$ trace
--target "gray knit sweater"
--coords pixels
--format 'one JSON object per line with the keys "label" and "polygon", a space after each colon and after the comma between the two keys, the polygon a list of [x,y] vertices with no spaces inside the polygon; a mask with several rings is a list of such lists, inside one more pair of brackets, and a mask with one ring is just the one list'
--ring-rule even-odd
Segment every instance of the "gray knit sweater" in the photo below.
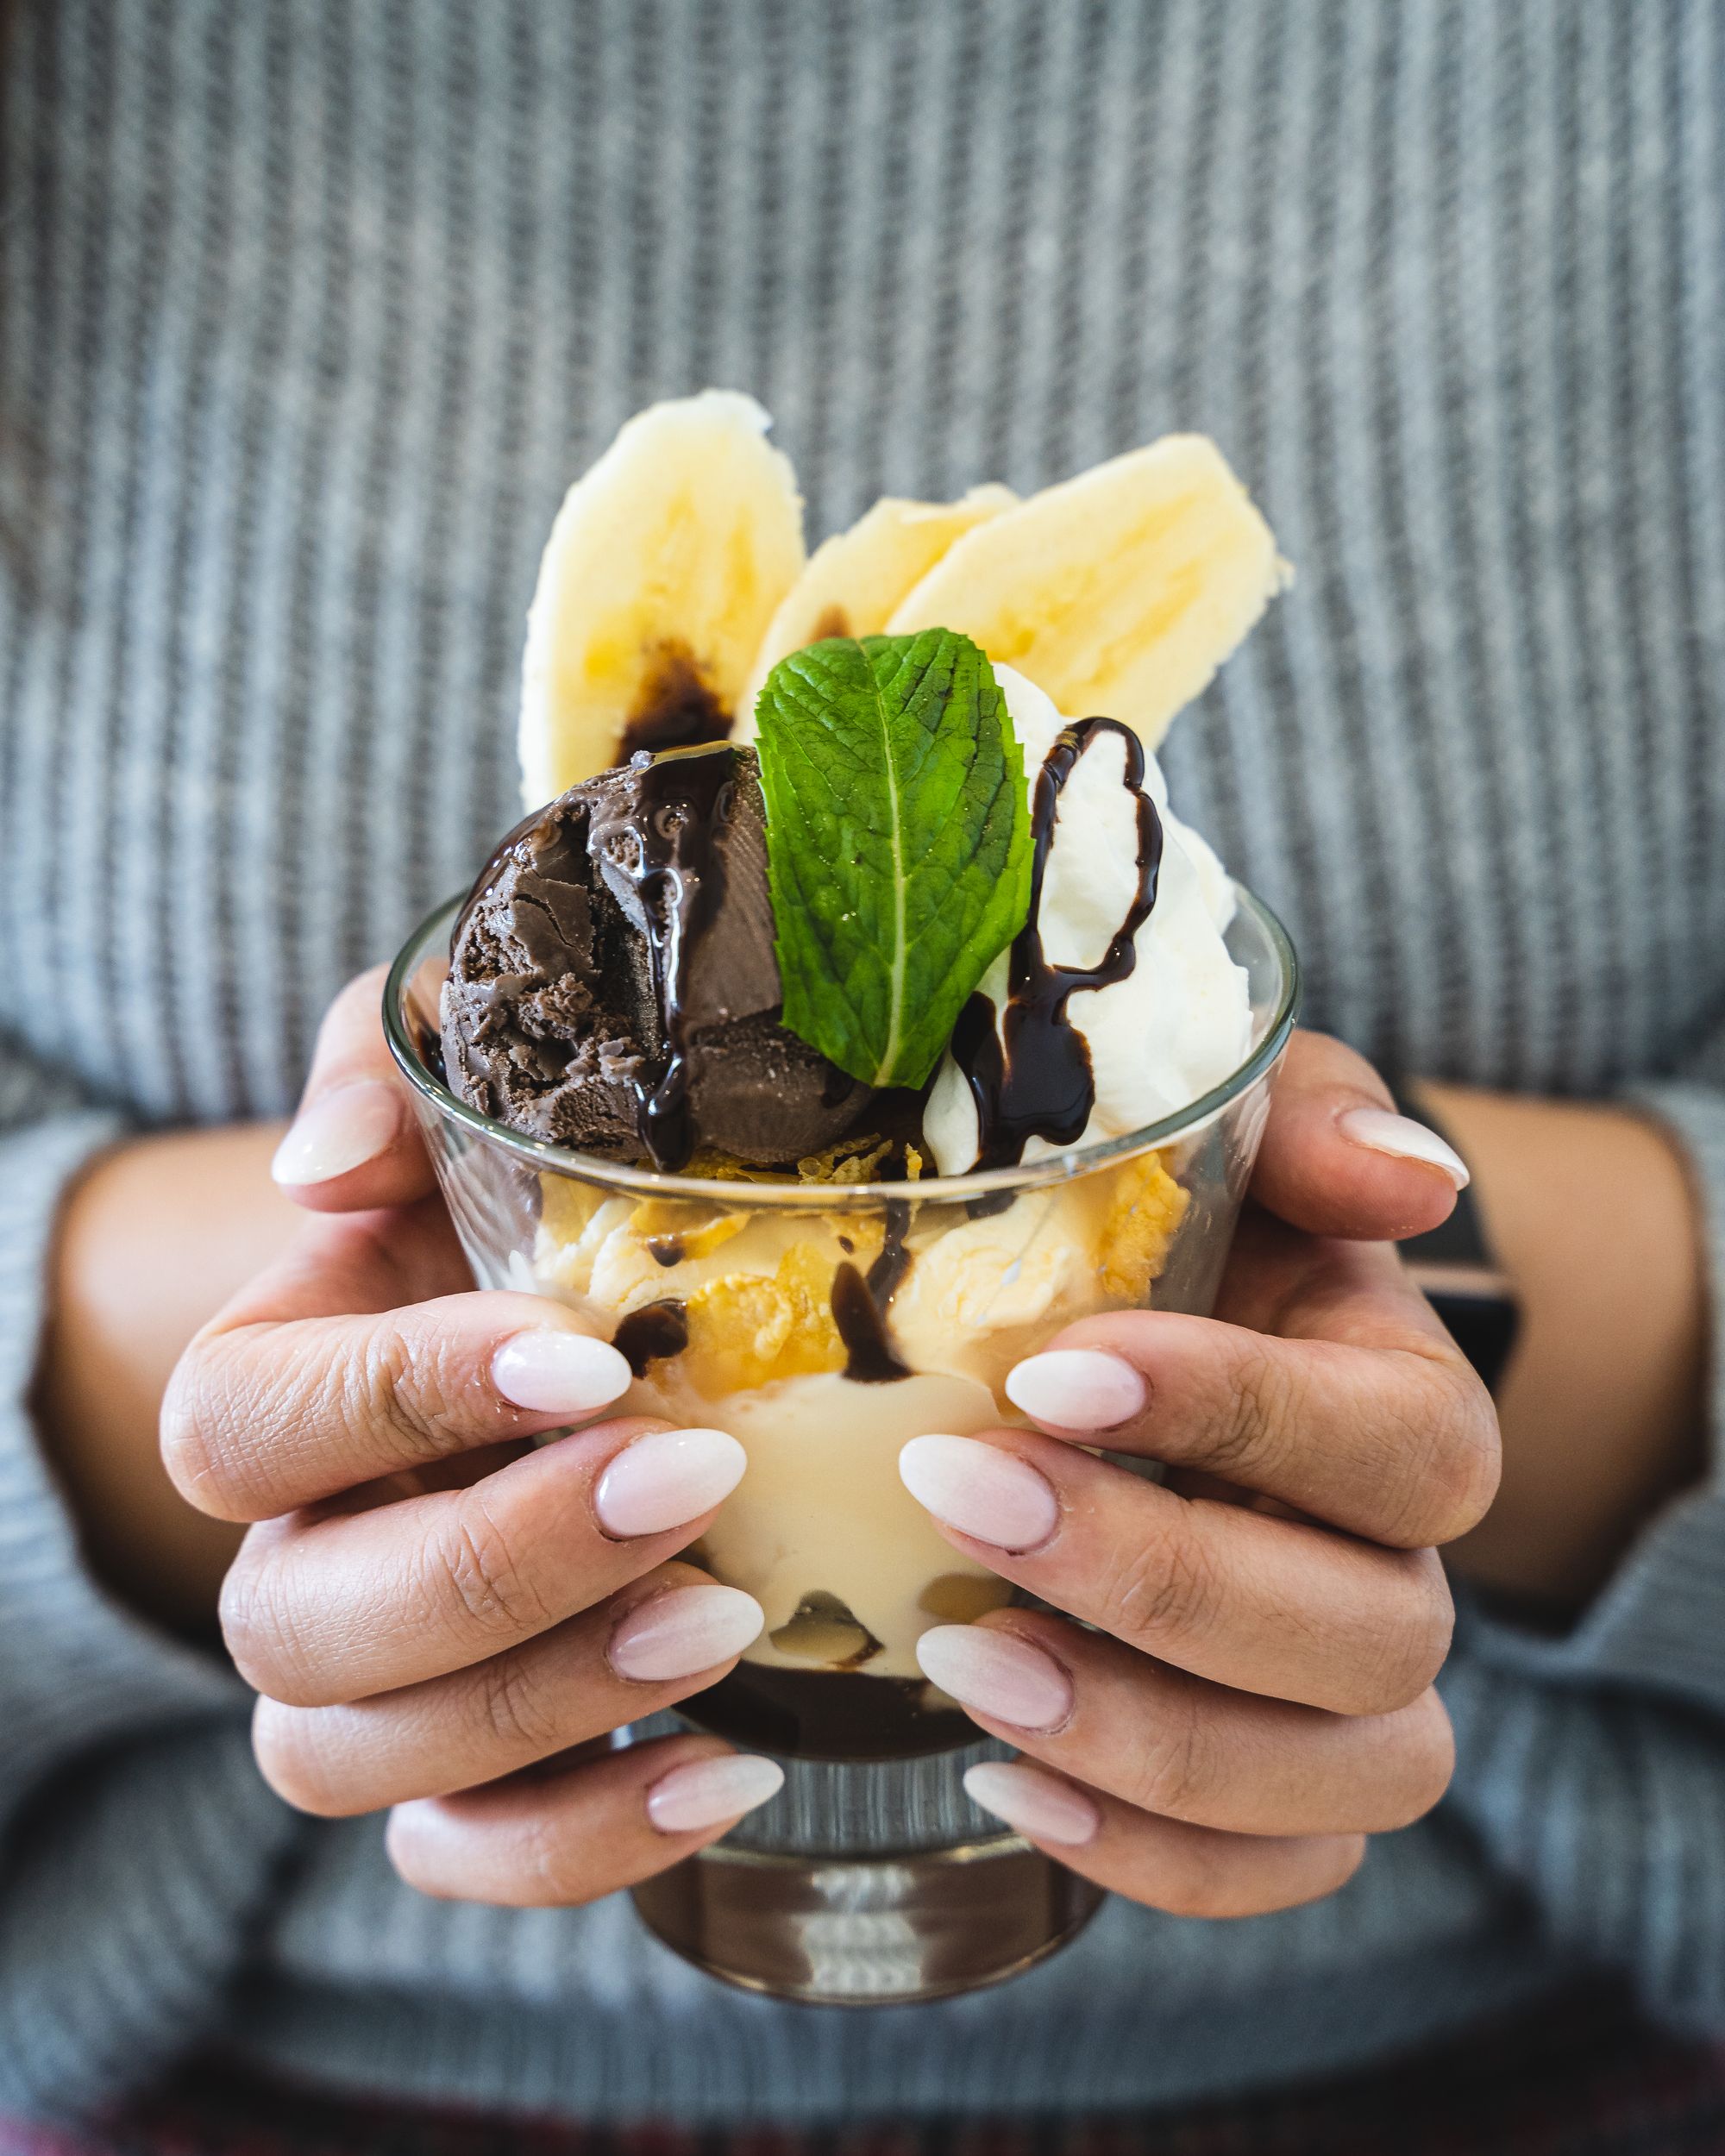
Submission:
{"label": "gray knit sweater", "polygon": [[1263,501],[1301,580],[1169,748],[1176,799],[1291,922],[1310,967],[1309,1017],[1403,1066],[1501,1085],[1639,1098],[1679,1135],[1725,1263],[1725,21],[1710,0],[59,0],[26,7],[9,63],[0,244],[0,397],[15,549],[0,594],[0,2110],[90,2104],[207,2039],[340,2084],[613,2119],[1096,2109],[1170,2101],[1362,2062],[1607,1965],[1673,2025],[1725,2026],[1725,1502],[1714,1482],[1656,1519],[1575,1633],[1555,1643],[1471,1614],[1444,1681],[1461,1749],[1453,1794],[1322,1906],[1233,1926],[1168,1920],[1115,1902],[1074,1950],[998,1993],[914,2011],[823,2014],[724,1994],[643,1939],[625,1902],[530,1915],[430,1903],[392,1879],[375,1821],[316,1825],[289,1814],[253,1771],[238,1683],[106,1601],[85,1574],[28,1419],[45,1238],[65,1176],[119,1130],[283,1110],[324,999],[472,873],[511,812],[511,712],[524,600],[558,493],[637,404],[713,381],[760,394],[806,479],[816,537],[887,490],[940,496],[989,476],[1029,488],[1176,425],[1213,432]]}

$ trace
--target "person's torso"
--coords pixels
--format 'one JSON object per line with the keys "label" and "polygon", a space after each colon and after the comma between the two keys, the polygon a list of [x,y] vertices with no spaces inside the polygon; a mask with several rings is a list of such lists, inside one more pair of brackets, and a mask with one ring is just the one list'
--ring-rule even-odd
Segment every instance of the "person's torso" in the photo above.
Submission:
{"label": "person's torso", "polygon": [[524,606],[560,492],[638,404],[714,381],[758,393],[805,477],[812,541],[887,491],[943,497],[988,477],[1029,488],[1173,428],[1212,432],[1264,505],[1299,580],[1169,744],[1176,802],[1289,918],[1308,964],[1308,1016],[1407,1066],[1519,1086],[1591,1089],[1677,1058],[1725,998],[1725,461],[1717,88],[1697,62],[1704,12],[1529,5],[898,5],[463,3],[122,6],[66,0],[25,16],[10,60],[2,417],[16,528],[0,637],[0,1026],[151,1116],[232,1117],[288,1101],[322,1002],[469,874],[514,812],[513,714]]}

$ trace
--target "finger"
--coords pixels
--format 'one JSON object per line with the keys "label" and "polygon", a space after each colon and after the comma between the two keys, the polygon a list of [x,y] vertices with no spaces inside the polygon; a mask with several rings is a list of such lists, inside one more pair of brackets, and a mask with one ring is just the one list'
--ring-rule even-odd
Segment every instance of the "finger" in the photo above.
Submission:
{"label": "finger", "polygon": [[1280,1520],[1204,1497],[1181,1497],[1076,1447],[1019,1429],[964,1437],[913,1437],[899,1457],[904,1482],[950,1543],[1028,1593],[1140,1651],[1214,1682],[1351,1714],[1380,1714],[1418,1695],[1438,1673],[1448,1651],[1452,1614],[1443,1566],[1431,1550],[1384,1550],[1299,1520]]}
{"label": "finger", "polygon": [[765,1624],[761,1607],[741,1591],[718,1585],[691,1566],[669,1563],[593,1609],[474,1667],[348,1705],[304,1709],[260,1698],[254,1716],[254,1748],[266,1780],[289,1802],[320,1816],[348,1816],[487,1783],[672,1705],[723,1677]]}
{"label": "finger", "polygon": [[1397,1112],[1387,1087],[1365,1059],[1330,1036],[1296,1031],[1271,1090],[1270,1111],[1251,1186],[1255,1200],[1289,1224],[1315,1234],[1366,1239],[1398,1239],[1428,1231],[1446,1219],[1468,1175],[1464,1163],[1436,1133]]}
{"label": "finger", "polygon": [[381,1028],[381,1000],[387,970],[380,966],[358,976],[338,994],[323,1018],[300,1106],[272,1162],[273,1176],[284,1193],[310,1210],[343,1213],[402,1205],[423,1196],[433,1188],[434,1175],[408,1093],[398,1077]]}
{"label": "finger", "polygon": [[[175,1371],[163,1408],[162,1447],[170,1476],[187,1501],[218,1519],[259,1521],[332,1497],[383,1476],[425,1466],[483,1445],[525,1438],[593,1414],[624,1395],[633,1375],[618,1351],[586,1332],[571,1313],[538,1296],[499,1292],[457,1295],[376,1313],[232,1323],[232,1313],[199,1337]],[[326,1293],[332,1283],[314,1270],[308,1292]]]}
{"label": "finger", "polygon": [[515,1780],[453,1797],[421,1800],[396,1807],[389,1821],[386,1845],[393,1867],[407,1883],[430,1896],[513,1907],[578,1906],[633,1885],[710,1843],[782,1787],[783,1770],[768,1758],[733,1752],[709,1737],[681,1736],[630,1745],[554,1777]]}
{"label": "finger", "polygon": [[1149,1814],[1023,1762],[989,1761],[967,1769],[964,1783],[974,1802],[1068,1867],[1106,1890],[1171,1915],[1211,1919],[1247,1917],[1303,1904],[1334,1892],[1359,1868],[1365,1846],[1364,1836],[1260,1837],[1221,1833]]}
{"label": "finger", "polygon": [[1372,1833],[1399,1828],[1423,1815],[1442,1796],[1453,1769],[1453,1741],[1446,1710],[1432,1687],[1392,1714],[1351,1716],[1241,1693],[1189,1676],[1044,1613],[1013,1610],[969,1626],[936,1626],[918,1643],[919,1661],[932,1681],[959,1701],[979,1726],[1056,1768],[1143,1810],[1228,1832],[1286,1834]]}
{"label": "finger", "polygon": [[1047,1432],[1219,1476],[1371,1539],[1405,1550],[1446,1543],[1478,1523],[1496,1495],[1501,1456],[1496,1410],[1477,1376],[1387,1249],[1315,1241],[1265,1224],[1279,1250],[1243,1253],[1242,1265],[1258,1271],[1228,1305],[1259,1323],[1232,1323],[1171,1313],[1114,1313],[1084,1320],[1058,1334],[1049,1350],[1017,1365],[1005,1381],[1008,1397]]}
{"label": "finger", "polygon": [[464,1668],[546,1631],[610,1595],[693,1541],[742,1476],[747,1457],[737,1440],[718,1430],[677,1430],[639,1418],[607,1423],[536,1450],[470,1486],[333,1517],[302,1513],[253,1527],[222,1591],[223,1633],[236,1667],[258,1692],[304,1708],[347,1703]]}

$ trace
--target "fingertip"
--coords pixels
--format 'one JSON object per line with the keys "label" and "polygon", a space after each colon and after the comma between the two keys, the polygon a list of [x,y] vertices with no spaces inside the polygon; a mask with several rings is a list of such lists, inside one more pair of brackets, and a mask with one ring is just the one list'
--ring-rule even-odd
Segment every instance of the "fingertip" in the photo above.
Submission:
{"label": "fingertip", "polygon": [[673,1837],[693,1833],[705,1833],[731,1822],[771,1800],[784,1787],[785,1771],[775,1761],[762,1756],[726,1752],[708,1755],[674,1766],[649,1786],[644,1800],[649,1822],[659,1833]]}
{"label": "fingertip", "polygon": [[278,1146],[271,1163],[271,1177],[282,1194],[305,1210],[326,1213],[346,1213],[411,1204],[435,1187],[433,1172],[408,1101],[392,1081],[359,1078],[307,1099]]}
{"label": "fingertip", "polygon": [[377,1160],[397,1143],[403,1131],[408,1108],[396,1087],[385,1079],[361,1078],[340,1084],[306,1100],[278,1146],[271,1163],[271,1176],[289,1195],[346,1178],[355,1170]]}
{"label": "fingertip", "polygon": [[1448,1218],[1468,1177],[1465,1164],[1435,1132],[1358,1095],[1331,1093],[1290,1100],[1266,1133],[1251,1186],[1253,1197],[1277,1219],[1308,1233],[1353,1240],[1396,1241],[1431,1231]]}
{"label": "fingertip", "polygon": [[1400,1113],[1363,1105],[1345,1110],[1337,1119],[1337,1129],[1349,1143],[1389,1158],[1436,1170],[1451,1187],[1451,1201],[1471,1181],[1471,1173],[1459,1154],[1432,1128]]}
{"label": "fingertip", "polygon": [[593,1413],[622,1398],[633,1382],[633,1371],[625,1357],[615,1346],[569,1326],[542,1322],[512,1334],[498,1346],[490,1360],[490,1377],[496,1392],[510,1405],[534,1413],[574,1417]]}

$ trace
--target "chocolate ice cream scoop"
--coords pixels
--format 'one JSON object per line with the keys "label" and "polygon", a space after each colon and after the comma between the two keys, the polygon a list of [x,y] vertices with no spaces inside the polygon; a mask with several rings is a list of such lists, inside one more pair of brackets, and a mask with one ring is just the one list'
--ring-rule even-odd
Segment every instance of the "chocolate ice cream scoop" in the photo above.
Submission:
{"label": "chocolate ice cream scoop", "polygon": [[790,1161],[830,1144],[855,1124],[871,1093],[776,1022],[781,998],[766,867],[764,809],[753,751],[724,743],[634,759],[579,785],[511,831],[481,874],[456,924],[442,1012],[444,1057],[451,1084],[462,1099],[526,1136],[674,1171],[702,1144],[760,1164]]}

